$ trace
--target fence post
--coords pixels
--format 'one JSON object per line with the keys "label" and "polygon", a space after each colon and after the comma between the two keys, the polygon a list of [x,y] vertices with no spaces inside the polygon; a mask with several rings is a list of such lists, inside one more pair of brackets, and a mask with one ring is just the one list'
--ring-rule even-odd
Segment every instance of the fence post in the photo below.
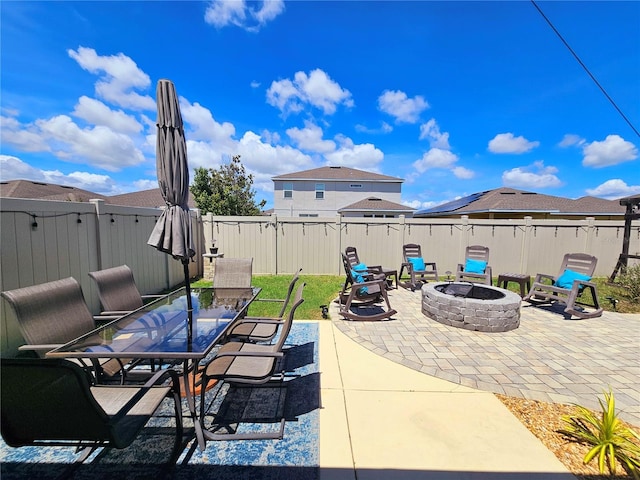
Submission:
{"label": "fence post", "polygon": [[522,244],[522,248],[520,258],[520,269],[519,273],[530,274],[528,270],[529,266],[529,255],[531,243],[532,221],[532,216],[525,216],[524,219],[525,223]]}
{"label": "fence post", "polygon": [[342,216],[338,214],[336,217],[336,229],[338,237],[336,242],[337,250],[336,254],[333,256],[336,260],[336,274],[339,276],[342,268],[341,251],[342,253]]}
{"label": "fence post", "polygon": [[402,246],[406,244],[405,237],[405,230],[406,218],[404,214],[400,214],[398,218],[399,218],[399,228],[401,232],[401,234],[399,238],[400,242],[399,248],[396,248],[395,251],[398,252],[402,251]]}
{"label": "fence post", "polygon": [[97,270],[102,270],[104,265],[110,264],[102,246],[106,244],[108,239],[105,236],[104,219],[102,215],[102,211],[106,202],[101,199],[90,199],[89,201],[94,205],[96,216],[96,242],[95,249],[96,247]]}
{"label": "fence post", "polygon": [[458,257],[465,259],[466,248],[469,244],[469,215],[461,215],[461,229],[460,244],[460,248]]}
{"label": "fence post", "polygon": [[276,213],[271,213],[271,223],[273,227],[273,255],[272,257],[274,260],[271,272],[273,275],[277,275],[280,269],[278,264],[279,260],[278,253],[278,219]]}
{"label": "fence post", "polygon": [[586,217],[587,228],[586,229],[585,247],[584,252],[591,252],[592,250],[593,240],[595,236],[596,227],[594,226],[595,217]]}

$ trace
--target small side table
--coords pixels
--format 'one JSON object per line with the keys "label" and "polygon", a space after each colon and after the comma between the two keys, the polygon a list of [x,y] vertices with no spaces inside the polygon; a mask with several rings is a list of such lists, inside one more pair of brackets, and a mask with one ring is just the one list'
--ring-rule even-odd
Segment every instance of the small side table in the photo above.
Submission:
{"label": "small side table", "polygon": [[530,289],[530,284],[531,282],[530,275],[525,274],[509,273],[505,273],[499,275],[497,283],[498,287],[506,289],[509,282],[517,282],[520,286],[520,296],[523,297],[527,294]]}
{"label": "small side table", "polygon": [[[398,287],[398,279],[397,270],[394,269],[382,268],[382,272],[387,278],[387,284],[389,288],[393,288],[397,289]],[[395,278],[395,288],[393,285],[393,281],[391,277]]]}

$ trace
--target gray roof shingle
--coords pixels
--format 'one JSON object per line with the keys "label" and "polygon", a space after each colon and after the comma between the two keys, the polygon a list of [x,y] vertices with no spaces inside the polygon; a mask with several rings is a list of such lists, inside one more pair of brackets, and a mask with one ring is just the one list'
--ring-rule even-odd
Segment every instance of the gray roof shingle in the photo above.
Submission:
{"label": "gray roof shingle", "polygon": [[454,214],[458,215],[485,212],[545,212],[555,214],[568,213],[597,215],[619,215],[624,213],[624,208],[620,206],[618,201],[609,200],[593,197],[582,197],[576,200],[503,187],[479,193],[468,196],[468,202],[463,199],[453,201],[428,209],[415,212],[415,216],[437,216]]}
{"label": "gray roof shingle", "polygon": [[388,182],[401,183],[405,181],[400,178],[355,169],[341,166],[326,166],[323,167],[276,176],[271,178],[274,180],[318,180],[343,181],[367,181]]}
{"label": "gray roof shingle", "polygon": [[414,209],[411,208],[404,205],[389,201],[374,197],[370,197],[339,209],[338,212],[341,213],[345,211],[396,211],[399,213],[413,213]]}

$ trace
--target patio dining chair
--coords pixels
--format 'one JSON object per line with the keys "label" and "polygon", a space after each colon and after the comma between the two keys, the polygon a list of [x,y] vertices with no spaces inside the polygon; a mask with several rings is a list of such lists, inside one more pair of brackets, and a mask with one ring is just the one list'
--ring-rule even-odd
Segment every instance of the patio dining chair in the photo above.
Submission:
{"label": "patio dining chair", "polygon": [[1,394],[1,436],[10,447],[35,446],[64,446],[75,447],[82,452],[75,462],[80,464],[98,447],[124,448],[130,445],[166,397],[173,397],[176,427],[172,459],[177,459],[183,431],[178,378],[174,370],[163,370],[158,372],[143,385],[112,386],[92,385],[86,371],[76,364],[64,359],[46,359],[2,358],[0,366]]}
{"label": "patio dining chair", "polygon": [[[565,303],[564,313],[570,318],[574,315],[580,318],[592,318],[601,316],[604,309],[600,307],[596,285],[591,279],[594,273],[597,263],[597,257],[582,253],[570,253],[564,255],[562,263],[557,276],[541,273],[537,274],[529,292],[522,300],[534,304],[551,304],[555,302]],[[589,290],[591,295],[591,302],[582,299],[585,290]],[[583,306],[593,307],[588,312]]]}
{"label": "patio dining chair", "polygon": [[[420,288],[422,284],[427,283],[428,279],[439,280],[436,264],[435,262],[425,262],[422,253],[420,244],[403,244],[403,262],[400,269],[399,280],[400,284],[409,288],[413,291]],[[409,277],[409,282],[402,281],[403,270],[406,270]]]}
{"label": "patio dining chair", "polygon": [[113,319],[126,314],[143,306],[145,302],[164,297],[161,295],[142,295],[139,290],[135,282],[133,273],[130,267],[126,265],[119,266],[92,272],[88,274],[97,286],[99,299],[103,309],[100,313],[100,318],[106,320]]}
{"label": "patio dining chair", "polygon": [[[225,382],[233,388],[271,386],[272,381],[276,381],[286,390],[284,359],[285,355],[284,346],[292,327],[297,308],[304,302],[303,293],[305,285],[304,281],[297,288],[291,309],[282,325],[276,342],[271,345],[235,341],[224,344],[215,355],[200,371],[200,420],[203,424],[204,436],[210,440],[282,439],[284,432],[285,418],[280,418],[278,430],[272,431],[239,433],[236,428],[226,425],[225,429],[232,433],[220,433],[219,428],[214,431],[209,430],[204,426],[205,412],[207,406],[206,393],[211,382]],[[219,416],[219,412],[214,417],[214,423]]]}
{"label": "patio dining chair", "polygon": [[227,339],[234,341],[259,342],[270,341],[275,337],[279,329],[285,323],[285,313],[302,269],[301,267],[293,277],[289,284],[287,293],[284,299],[261,298],[256,298],[256,301],[282,303],[281,307],[277,317],[268,317],[246,316],[236,322],[236,325],[231,327],[227,335]]}
{"label": "patio dining chair", "polygon": [[[96,323],[86,303],[79,283],[72,276],[68,278],[1,292],[15,313],[19,329],[26,343],[18,347],[18,351],[29,351],[43,357],[47,352],[95,329]],[[122,382],[126,374],[125,367],[132,359],[95,359],[93,366],[97,380],[111,379],[120,373]]]}
{"label": "patio dining chair", "polygon": [[252,277],[252,258],[226,258],[222,257],[215,260],[215,268],[213,278],[213,288],[247,288],[251,287]]}
{"label": "patio dining chair", "polygon": [[467,246],[465,250],[465,264],[457,264],[456,275],[456,282],[464,281],[474,283],[483,283],[487,285],[492,285],[492,267],[488,264],[490,251],[488,247],[479,245]]}

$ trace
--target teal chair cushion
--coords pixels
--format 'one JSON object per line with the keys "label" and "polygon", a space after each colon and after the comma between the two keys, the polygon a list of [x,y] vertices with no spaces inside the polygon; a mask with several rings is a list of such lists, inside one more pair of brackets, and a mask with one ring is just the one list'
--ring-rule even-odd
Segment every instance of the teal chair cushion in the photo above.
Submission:
{"label": "teal chair cushion", "polygon": [[424,271],[425,269],[425,263],[422,257],[411,257],[413,258],[408,258],[408,260],[412,265],[414,271]]}
{"label": "teal chair cushion", "polygon": [[464,271],[470,273],[480,274],[484,274],[487,266],[487,262],[479,260],[471,259],[467,259],[465,263]]}
{"label": "teal chair cushion", "polygon": [[590,281],[591,277],[569,269],[566,269],[560,277],[555,281],[554,285],[561,288],[570,289],[572,288],[574,280],[586,281]]}

